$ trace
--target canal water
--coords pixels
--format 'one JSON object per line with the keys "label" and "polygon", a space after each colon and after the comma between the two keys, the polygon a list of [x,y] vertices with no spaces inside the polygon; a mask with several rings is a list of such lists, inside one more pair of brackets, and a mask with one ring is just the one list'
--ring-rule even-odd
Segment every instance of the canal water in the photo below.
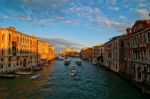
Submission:
{"label": "canal water", "polygon": [[[34,81],[30,80],[30,75],[23,76],[19,76],[14,79],[0,79],[0,99],[150,99],[150,97],[144,95],[135,87],[113,73],[105,69],[104,67],[100,66],[91,65],[90,62],[86,61],[82,61],[83,64],[80,66],[76,66],[77,71],[77,75],[75,77],[71,77],[69,74],[71,67],[72,66],[65,66],[63,61],[53,61],[50,66],[45,66],[43,70],[39,72],[36,72],[41,75],[42,75],[42,79],[38,80],[34,80]],[[76,58],[71,58],[71,64],[75,64],[75,62]]]}

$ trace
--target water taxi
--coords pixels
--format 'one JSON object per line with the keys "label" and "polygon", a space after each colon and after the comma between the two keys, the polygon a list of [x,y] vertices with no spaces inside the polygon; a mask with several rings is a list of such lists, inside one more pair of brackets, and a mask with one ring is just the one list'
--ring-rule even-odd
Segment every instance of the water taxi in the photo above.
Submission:
{"label": "water taxi", "polygon": [[69,75],[74,77],[76,74],[76,70],[72,69],[70,73],[71,74]]}
{"label": "water taxi", "polygon": [[69,59],[65,59],[64,63],[65,65],[69,65],[70,64],[70,60]]}
{"label": "water taxi", "polygon": [[81,65],[82,63],[82,61],[81,60],[77,60],[76,63],[77,65]]}
{"label": "water taxi", "polygon": [[29,78],[32,80],[35,80],[39,78],[39,76],[37,75],[35,75]]}

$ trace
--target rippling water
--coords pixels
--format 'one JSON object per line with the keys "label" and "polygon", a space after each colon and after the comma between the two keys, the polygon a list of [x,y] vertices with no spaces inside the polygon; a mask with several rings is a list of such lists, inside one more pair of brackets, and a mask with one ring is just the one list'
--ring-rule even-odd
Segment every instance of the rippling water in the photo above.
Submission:
{"label": "rippling water", "polygon": [[[121,78],[109,71],[104,68],[105,67],[92,65],[87,61],[83,61],[83,63],[81,66],[77,66],[77,74],[74,78],[69,75],[69,72],[71,68],[71,66],[64,66],[64,65],[63,61],[55,61],[49,66],[45,66],[43,71],[38,72],[42,75],[42,80],[37,80],[31,81],[29,75],[16,77],[15,79],[0,79],[0,99],[150,99],[148,96],[144,96],[139,90]],[[72,64],[75,64],[75,58],[72,58]]]}

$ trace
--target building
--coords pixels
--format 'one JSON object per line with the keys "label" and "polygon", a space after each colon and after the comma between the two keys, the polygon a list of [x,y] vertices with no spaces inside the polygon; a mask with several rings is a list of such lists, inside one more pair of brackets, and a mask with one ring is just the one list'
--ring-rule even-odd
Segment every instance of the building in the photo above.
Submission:
{"label": "building", "polygon": [[63,56],[70,56],[73,51],[74,51],[73,48],[65,48],[63,52]]}
{"label": "building", "polygon": [[23,33],[16,31],[16,28],[14,27],[10,27],[8,28],[0,28],[0,61],[1,59],[0,66],[0,72],[3,73],[8,72],[12,72],[18,69],[18,68],[25,67],[36,66],[37,64],[37,38],[34,36],[27,35]]}
{"label": "building", "polygon": [[96,59],[96,63],[101,64],[103,65],[103,61],[104,51],[104,45],[102,44],[98,44],[100,45],[93,46],[93,57],[92,57],[95,61]]}
{"label": "building", "polygon": [[48,47],[48,61],[50,61],[54,59],[55,57],[55,51],[54,46],[50,45]]}
{"label": "building", "polygon": [[119,36],[111,38],[108,42],[106,42],[104,46],[105,46],[105,50],[104,54],[105,52],[104,59],[104,65],[108,68],[116,72],[124,72],[125,70],[124,55],[124,35]]}
{"label": "building", "polygon": [[38,40],[38,51],[40,62],[40,64],[42,64],[47,62],[48,54],[48,42],[44,40]]}
{"label": "building", "polygon": [[[48,42],[46,41],[41,41],[37,39],[38,38],[33,35],[28,35],[21,32],[17,31],[15,27],[11,27],[7,28],[0,28],[0,73],[8,73],[16,71],[17,69],[24,68],[31,68],[31,66],[36,66],[40,64],[43,59],[47,60],[49,55],[52,55],[48,52],[50,52],[50,48],[52,48],[51,52],[52,54],[53,55],[54,51],[52,47],[49,47]],[[52,59],[53,56],[51,58],[48,59]]]}
{"label": "building", "polygon": [[99,45],[99,50],[98,54],[99,52],[99,57],[97,59],[99,64],[104,65],[104,54],[105,48],[104,44],[100,44],[102,45]]}
{"label": "building", "polygon": [[93,48],[88,47],[90,48],[85,48],[81,49],[81,50],[80,54],[82,59],[89,60],[91,60],[93,55]]}
{"label": "building", "polygon": [[150,81],[150,20],[139,20],[135,22],[135,24],[131,27],[133,28],[128,28],[127,30],[125,44],[125,58],[124,58],[126,62],[126,74],[128,75],[136,81]]}

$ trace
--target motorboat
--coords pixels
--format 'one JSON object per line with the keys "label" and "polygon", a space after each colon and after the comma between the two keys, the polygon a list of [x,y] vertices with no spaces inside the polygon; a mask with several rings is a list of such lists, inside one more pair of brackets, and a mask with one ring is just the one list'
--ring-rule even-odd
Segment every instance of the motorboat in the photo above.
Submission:
{"label": "motorboat", "polygon": [[19,71],[15,72],[15,74],[20,75],[29,75],[33,73],[31,72],[22,71]]}
{"label": "motorboat", "polygon": [[70,60],[69,59],[65,59],[64,63],[65,65],[69,65],[70,64]]}
{"label": "motorboat", "polygon": [[64,57],[59,56],[55,59],[60,61],[64,60]]}
{"label": "motorboat", "polygon": [[72,69],[70,73],[70,76],[75,76],[77,72],[75,71],[77,70]]}
{"label": "motorboat", "polygon": [[96,65],[97,64],[95,59],[93,59],[92,62],[93,65]]}
{"label": "motorboat", "polygon": [[29,78],[32,80],[36,80],[40,78],[40,75],[34,75]]}
{"label": "motorboat", "polygon": [[77,60],[76,63],[77,65],[81,65],[82,63],[82,61],[81,60]]}

